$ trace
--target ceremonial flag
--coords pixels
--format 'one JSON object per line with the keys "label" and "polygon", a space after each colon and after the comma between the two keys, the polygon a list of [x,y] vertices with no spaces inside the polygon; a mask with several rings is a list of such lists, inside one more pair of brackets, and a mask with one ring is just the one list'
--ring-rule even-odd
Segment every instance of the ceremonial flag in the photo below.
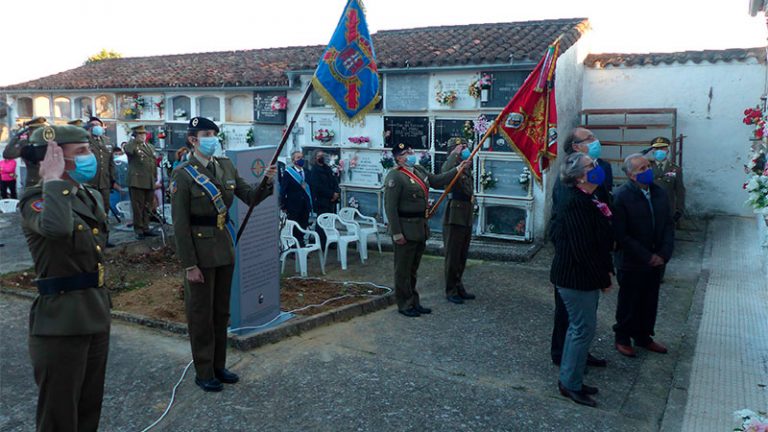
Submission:
{"label": "ceremonial flag", "polygon": [[362,5],[360,0],[349,0],[329,44],[321,58],[312,81],[314,87],[334,108],[344,123],[353,123],[362,121],[367,113],[374,108],[379,100],[379,80],[374,49],[368,30]]}
{"label": "ceremonial flag", "polygon": [[557,158],[557,118],[554,83],[555,79],[554,74],[556,62],[559,52],[559,40],[548,47],[546,53],[499,116],[495,126],[497,130],[524,159],[537,181],[541,182],[542,171],[549,166],[550,159]]}

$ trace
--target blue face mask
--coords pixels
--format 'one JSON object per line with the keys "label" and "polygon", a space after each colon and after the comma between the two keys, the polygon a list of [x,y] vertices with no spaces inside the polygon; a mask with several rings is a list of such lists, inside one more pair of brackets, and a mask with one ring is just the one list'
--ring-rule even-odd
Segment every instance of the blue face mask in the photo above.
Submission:
{"label": "blue face mask", "polygon": [[471,153],[468,148],[461,151],[461,158],[462,160],[466,160],[470,157]]}
{"label": "blue face mask", "polygon": [[198,150],[203,156],[208,157],[212,156],[219,150],[220,144],[219,137],[213,136],[211,137],[202,137],[198,138],[199,141]]}
{"label": "blue face mask", "polygon": [[409,167],[411,167],[415,166],[418,160],[417,156],[415,154],[411,154],[406,156],[405,165]]}
{"label": "blue face mask", "polygon": [[664,150],[655,150],[654,152],[654,156],[655,160],[660,162],[666,160],[667,156],[667,152]]}
{"label": "blue face mask", "polygon": [[645,185],[649,185],[653,183],[653,172],[650,168],[636,175],[636,181],[641,184]]}
{"label": "blue face mask", "polygon": [[600,165],[596,165],[593,169],[588,172],[586,178],[589,183],[600,186],[605,180],[606,175],[604,170]]}
{"label": "blue face mask", "polygon": [[91,130],[92,135],[95,136],[102,136],[104,133],[104,128],[101,126],[93,126]]}
{"label": "blue face mask", "polygon": [[95,177],[97,170],[97,159],[93,153],[85,155],[78,155],[74,157],[75,169],[71,170],[67,170],[69,177],[77,183],[84,183],[89,181]]}
{"label": "blue face mask", "polygon": [[601,153],[601,144],[599,140],[595,138],[595,141],[594,141],[588,145],[588,153],[587,151],[588,156],[594,160],[598,159],[600,157]]}
{"label": "blue face mask", "polygon": [[299,167],[303,167],[305,163],[304,159],[303,158],[301,159],[296,160],[294,164]]}

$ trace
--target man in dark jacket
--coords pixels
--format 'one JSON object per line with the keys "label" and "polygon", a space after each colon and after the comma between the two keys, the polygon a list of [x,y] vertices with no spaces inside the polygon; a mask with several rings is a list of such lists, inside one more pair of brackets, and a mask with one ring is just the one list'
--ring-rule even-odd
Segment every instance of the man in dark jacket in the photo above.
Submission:
{"label": "man in dark jacket", "polygon": [[[312,210],[312,193],[309,184],[309,174],[304,168],[304,158],[301,151],[294,151],[291,155],[292,165],[286,168],[283,176],[280,182],[280,208],[286,212],[288,219],[292,220],[298,223],[300,227],[306,229],[309,223],[309,217]],[[298,230],[295,230],[294,235],[303,247],[304,243],[303,236]]]}
{"label": "man in dark jacket", "polygon": [[[568,154],[579,152],[587,154],[601,166],[605,173],[605,180],[595,191],[594,196],[602,202],[610,205],[612,199],[613,179],[611,164],[599,158],[601,151],[601,144],[592,131],[584,128],[575,128],[566,138],[564,142],[564,151]],[[563,347],[569,323],[568,315],[564,304],[556,288],[554,291],[555,301],[554,322],[551,340],[551,356],[553,363],[559,365],[563,351]],[[552,194],[553,199],[552,214],[550,224],[550,240],[555,241],[554,234],[562,223],[557,217],[558,209],[564,191],[558,175],[555,181]],[[587,359],[587,364],[594,367],[603,367],[607,365],[606,360],[595,357],[590,353]]]}
{"label": "man in dark jacket", "polygon": [[[310,165],[311,165],[311,170],[309,178],[309,184],[312,194],[312,200],[315,213],[319,215],[326,213],[336,213],[336,205],[339,201],[340,195],[340,190],[338,181],[327,161],[327,156],[322,149],[317,149],[312,153]],[[325,248],[326,240],[325,232],[321,229],[317,229],[322,247]]]}
{"label": "man in dark jacket", "polygon": [[667,353],[667,348],[652,339],[656,320],[661,274],[672,255],[674,243],[674,224],[667,194],[662,187],[654,184],[653,172],[649,162],[642,154],[634,154],[626,157],[623,168],[630,181],[621,186],[615,195],[613,205],[615,237],[618,244],[616,259],[618,272],[617,277],[620,288],[616,316],[616,323],[613,327],[615,334],[616,349],[625,356],[634,357],[636,353],[631,343],[632,338],[636,345],[658,353]]}

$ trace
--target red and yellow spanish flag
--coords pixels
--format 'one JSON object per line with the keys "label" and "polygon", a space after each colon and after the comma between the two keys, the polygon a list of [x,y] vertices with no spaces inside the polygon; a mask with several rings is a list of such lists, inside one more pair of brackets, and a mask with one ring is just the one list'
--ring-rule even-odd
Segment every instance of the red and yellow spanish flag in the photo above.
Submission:
{"label": "red and yellow spanish flag", "polygon": [[555,71],[556,61],[559,55],[559,40],[548,47],[546,53],[499,116],[495,126],[497,130],[523,158],[538,182],[542,181],[542,171],[548,168],[550,160],[557,157],[557,116],[555,96]]}

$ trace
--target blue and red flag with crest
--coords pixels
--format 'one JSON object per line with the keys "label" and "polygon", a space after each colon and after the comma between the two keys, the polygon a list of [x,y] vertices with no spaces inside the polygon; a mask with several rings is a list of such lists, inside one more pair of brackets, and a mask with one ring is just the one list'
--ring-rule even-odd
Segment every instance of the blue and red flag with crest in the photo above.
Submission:
{"label": "blue and red flag with crest", "polygon": [[379,100],[379,89],[380,83],[372,41],[368,30],[363,8],[360,0],[349,0],[328,46],[320,59],[312,82],[314,87],[335,109],[341,119],[346,123],[360,122],[368,112],[373,109]]}

